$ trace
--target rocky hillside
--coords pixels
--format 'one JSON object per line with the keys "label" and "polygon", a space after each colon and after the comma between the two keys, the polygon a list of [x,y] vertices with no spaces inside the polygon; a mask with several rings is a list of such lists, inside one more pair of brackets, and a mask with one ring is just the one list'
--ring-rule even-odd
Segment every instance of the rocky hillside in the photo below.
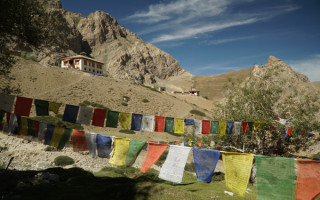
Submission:
{"label": "rocky hillside", "polygon": [[117,79],[132,80],[141,83],[145,83],[149,84],[154,83],[158,80],[164,80],[170,77],[178,75],[184,72],[177,61],[167,53],[154,46],[143,41],[135,34],[124,28],[119,25],[116,19],[112,17],[108,14],[101,11],[97,11],[84,18],[80,14],[76,14],[63,9],[59,0],[39,0],[43,4],[50,16],[55,18],[57,22],[56,31],[57,33],[54,44],[47,45],[43,45],[38,49],[31,47],[27,44],[12,44],[11,49],[15,51],[20,51],[29,55],[36,57],[39,62],[47,66],[60,66],[60,58],[77,54],[84,52],[92,56],[97,60],[104,62],[104,73],[107,73]]}
{"label": "rocky hillside", "polygon": [[320,81],[316,81],[311,83],[314,85],[320,87]]}

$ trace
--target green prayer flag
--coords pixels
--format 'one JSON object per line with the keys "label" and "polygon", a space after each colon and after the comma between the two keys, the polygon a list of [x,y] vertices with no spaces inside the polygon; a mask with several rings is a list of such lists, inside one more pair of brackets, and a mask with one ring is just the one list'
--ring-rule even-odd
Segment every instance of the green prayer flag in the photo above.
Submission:
{"label": "green prayer flag", "polygon": [[211,124],[210,133],[217,134],[219,133],[219,121],[211,121]]}
{"label": "green prayer flag", "polygon": [[254,123],[255,122],[248,122],[249,131],[253,131]]}
{"label": "green prayer flag", "polygon": [[108,111],[107,114],[107,118],[106,127],[110,127],[117,128],[118,124],[119,112],[115,111]]}
{"label": "green prayer flag", "polygon": [[146,142],[144,141],[130,140],[129,148],[127,153],[126,156],[126,166],[131,166],[135,161],[137,157],[141,151],[144,146],[145,146]]}
{"label": "green prayer flag", "polygon": [[173,133],[174,131],[174,118],[169,117],[165,117],[165,132]]}
{"label": "green prayer flag", "polygon": [[48,116],[49,114],[49,102],[47,101],[36,99],[35,98],[34,104],[35,102],[36,112],[37,116]]}
{"label": "green prayer flag", "polygon": [[63,149],[65,145],[70,139],[73,132],[73,129],[65,128],[63,135],[61,136],[59,144],[57,148],[59,149]]}
{"label": "green prayer flag", "polygon": [[3,117],[4,118],[6,112],[4,110],[0,110],[0,125],[3,121]]}
{"label": "green prayer flag", "polygon": [[262,200],[268,200],[270,199],[275,200],[294,199],[295,187],[295,175],[294,158],[273,157],[269,157],[260,155],[255,156],[256,160],[256,165],[257,171],[256,175],[257,187],[257,199]]}
{"label": "green prayer flag", "polygon": [[34,126],[33,121],[32,119],[27,119],[28,123],[28,135],[30,136],[34,136],[35,138],[36,135]]}

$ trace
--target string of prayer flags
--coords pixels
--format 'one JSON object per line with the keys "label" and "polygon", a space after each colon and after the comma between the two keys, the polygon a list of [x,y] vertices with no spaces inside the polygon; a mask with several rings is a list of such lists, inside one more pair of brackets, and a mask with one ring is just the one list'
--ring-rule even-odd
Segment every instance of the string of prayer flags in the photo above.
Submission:
{"label": "string of prayer flags", "polygon": [[185,125],[188,126],[194,126],[194,119],[184,119]]}
{"label": "string of prayer flags", "polygon": [[295,199],[298,200],[304,200],[315,199],[320,193],[320,161],[306,160],[298,159],[298,171],[297,180],[295,186]]}
{"label": "string of prayer flags", "polygon": [[73,129],[65,128],[64,127],[64,131],[60,139],[60,140],[59,144],[57,148],[61,150],[62,149],[64,148],[66,144],[70,139],[72,135],[73,131]]}
{"label": "string of prayer flags", "polygon": [[126,155],[126,165],[127,167],[133,165],[136,160],[137,157],[145,145],[147,143],[144,141],[130,140],[129,147],[128,151]]}
{"label": "string of prayer flags", "polygon": [[38,137],[38,135],[40,123],[39,121],[33,120],[34,132],[35,133],[34,137]]}
{"label": "string of prayer flags", "polygon": [[14,114],[21,116],[29,116],[32,105],[33,99],[24,97],[17,96],[16,101],[14,112]]}
{"label": "string of prayer flags", "polygon": [[243,132],[246,133],[247,131],[248,126],[248,122],[242,122],[242,124]]}
{"label": "string of prayer flags", "polygon": [[169,117],[165,117],[165,132],[172,133],[174,132],[174,118]]}
{"label": "string of prayer flags", "polygon": [[81,124],[90,125],[91,120],[92,118],[93,112],[93,108],[90,107],[80,106],[80,109],[78,119],[78,123]]}
{"label": "string of prayer flags", "polygon": [[79,106],[69,105],[67,104],[65,107],[63,118],[62,120],[65,121],[72,123],[76,123],[79,109]]}
{"label": "string of prayer flags", "polygon": [[234,122],[234,132],[236,135],[240,135],[241,123],[242,122]]}
{"label": "string of prayer flags", "polygon": [[211,124],[210,133],[217,134],[219,133],[219,121],[211,121]]}
{"label": "string of prayer flags", "polygon": [[56,114],[58,114],[59,110],[60,106],[61,108],[62,103],[50,102],[49,103],[49,111],[51,111],[55,113]]}
{"label": "string of prayer flags", "polygon": [[131,130],[140,131],[141,129],[142,119],[143,115],[141,114],[132,114],[131,126]]}
{"label": "string of prayer flags", "polygon": [[106,127],[110,127],[117,128],[118,126],[119,112],[115,111],[110,111],[110,109],[107,113],[107,118]]}
{"label": "string of prayer flags", "polygon": [[75,152],[83,151],[87,151],[88,149],[88,148],[85,135],[85,131],[77,130],[75,128],[72,134],[72,138],[73,150]]}
{"label": "string of prayer flags", "polygon": [[194,134],[201,134],[202,132],[202,120],[194,119]]}
{"label": "string of prayer flags", "polygon": [[1,94],[0,92],[0,109],[1,109],[7,112],[11,113],[13,109],[15,98],[15,96],[13,95],[5,94]]}
{"label": "string of prayer flags", "polygon": [[65,129],[64,131],[64,127],[62,127],[56,126],[53,133],[52,138],[50,142],[50,146],[52,146],[58,148],[60,143],[61,138],[64,133]]}
{"label": "string of prayer flags", "polygon": [[231,190],[243,197],[244,197],[249,180],[250,177],[253,160],[254,155],[252,154],[239,153],[229,152],[222,152],[222,158],[225,172],[225,176],[226,186]]}
{"label": "string of prayer flags", "polygon": [[169,150],[169,152],[165,161],[161,169],[159,174],[159,178],[176,183],[181,183],[182,181],[184,170],[191,147],[184,147],[180,146],[170,145]]}
{"label": "string of prayer flags", "polygon": [[254,128],[254,122],[248,122],[249,131],[251,131],[252,132]]}
{"label": "string of prayer flags", "polygon": [[39,116],[48,116],[49,114],[49,102],[44,100],[35,99],[34,101],[36,109],[36,115]]}
{"label": "string of prayer flags", "polygon": [[192,148],[194,161],[196,174],[197,178],[197,181],[200,181],[210,183],[220,156],[220,151],[207,149],[196,148]]}
{"label": "string of prayer flags", "polygon": [[165,118],[162,116],[155,116],[155,132],[164,132],[165,124]]}
{"label": "string of prayer flags", "polygon": [[103,109],[96,109],[98,108],[94,109],[93,117],[92,121],[92,125],[102,127],[104,127],[104,125],[106,114],[107,111]]}
{"label": "string of prayer flags", "polygon": [[55,126],[51,124],[47,124],[47,128],[45,133],[44,142],[45,145],[50,145],[51,137],[52,139],[53,132],[55,128]]}
{"label": "string of prayer flags", "polygon": [[226,134],[231,134],[232,133],[233,125],[234,127],[234,122],[232,121],[227,121]]}
{"label": "string of prayer flags", "polygon": [[141,168],[140,170],[144,173],[146,173],[150,168],[160,157],[167,148],[168,146],[168,144],[164,144],[151,142],[149,140],[148,145],[149,143],[147,153]]}
{"label": "string of prayer flags", "polygon": [[174,129],[174,133],[179,134],[183,134],[184,132],[184,119],[179,118],[175,118],[175,120],[174,125],[175,125]]}
{"label": "string of prayer flags", "polygon": [[260,155],[255,156],[256,161],[256,165],[257,171],[256,175],[257,189],[257,199],[271,199],[275,200],[280,199],[278,200],[289,199],[294,199],[295,185],[294,186],[295,179],[295,175],[294,158],[273,157],[269,157]]}
{"label": "string of prayer flags", "polygon": [[85,132],[86,141],[89,152],[89,156],[93,157],[91,158],[96,158],[96,153],[97,149],[96,138],[97,134],[89,132]]}
{"label": "string of prayer flags", "polygon": [[219,135],[225,135],[226,134],[227,122],[225,121],[219,121]]}
{"label": "string of prayer flags", "polygon": [[142,124],[142,131],[144,131],[153,132],[154,128],[154,118],[155,120],[154,116],[150,115],[145,115],[144,117],[143,115]]}
{"label": "string of prayer flags", "polygon": [[114,149],[112,152],[111,157],[109,161],[109,163],[119,166],[125,166],[126,164],[126,156],[129,149],[129,145],[130,143],[129,139],[125,138],[115,138],[114,141]]}
{"label": "string of prayer flags", "polygon": [[38,136],[38,140],[41,141],[42,141],[44,133],[47,127],[47,124],[42,122],[41,121],[39,125]]}
{"label": "string of prayer flags", "polygon": [[105,135],[97,134],[96,139],[97,151],[98,157],[104,158],[108,158],[112,150],[112,138],[109,136]]}
{"label": "string of prayer flags", "polygon": [[202,120],[202,134],[210,134],[210,122],[211,124],[210,120]]}
{"label": "string of prayer flags", "polygon": [[120,124],[123,129],[129,129],[129,126],[131,117],[131,113],[127,113],[121,112],[119,115],[119,120]]}
{"label": "string of prayer flags", "polygon": [[35,137],[36,135],[34,124],[34,120],[30,119],[27,119],[28,125],[28,135],[31,136]]}
{"label": "string of prayer flags", "polygon": [[255,131],[258,130],[261,124],[261,122],[254,122],[254,129]]}
{"label": "string of prayer flags", "polygon": [[[19,132],[20,135],[27,136],[28,134],[28,119],[24,117],[21,117],[21,124]],[[9,128],[10,132],[12,132],[14,128],[13,129],[13,125],[10,124]],[[13,115],[11,115],[11,120],[13,117]]]}

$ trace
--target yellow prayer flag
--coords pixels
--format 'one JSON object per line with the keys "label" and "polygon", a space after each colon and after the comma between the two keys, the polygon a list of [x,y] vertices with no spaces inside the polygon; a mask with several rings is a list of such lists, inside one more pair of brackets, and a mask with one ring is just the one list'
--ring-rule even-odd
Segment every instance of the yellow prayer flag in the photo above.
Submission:
{"label": "yellow prayer flag", "polygon": [[125,138],[115,138],[114,141],[114,148],[111,154],[111,159],[110,157],[109,163],[119,166],[125,166],[126,162],[126,155],[128,151],[129,147],[129,143],[130,143],[129,139]]}
{"label": "yellow prayer flag", "polygon": [[226,185],[229,189],[243,197],[244,197],[245,193],[248,183],[250,177],[253,160],[254,155],[252,154],[237,153],[229,152],[222,152],[222,156],[225,174],[225,177]]}
{"label": "yellow prayer flag", "polygon": [[51,111],[55,113],[56,114],[58,114],[59,109],[62,104],[63,103],[49,102],[49,111]]}
{"label": "yellow prayer flag", "polygon": [[261,124],[261,122],[254,122],[254,130],[258,130]]}
{"label": "yellow prayer flag", "polygon": [[174,127],[174,133],[183,134],[184,132],[184,119],[179,118],[175,118]]}
{"label": "yellow prayer flag", "polygon": [[129,129],[130,120],[131,116],[131,113],[127,113],[121,112],[119,115],[119,121],[123,129]]}
{"label": "yellow prayer flag", "polygon": [[225,135],[226,131],[227,123],[226,121],[219,121],[219,134],[221,135]]}
{"label": "yellow prayer flag", "polygon": [[60,127],[56,126],[54,129],[54,131],[50,142],[50,146],[54,146],[54,147],[58,148],[61,138],[64,132],[65,127],[64,129],[64,127]]}
{"label": "yellow prayer flag", "polygon": [[27,136],[28,134],[28,119],[23,117],[21,117],[21,125],[19,133],[21,135]]}

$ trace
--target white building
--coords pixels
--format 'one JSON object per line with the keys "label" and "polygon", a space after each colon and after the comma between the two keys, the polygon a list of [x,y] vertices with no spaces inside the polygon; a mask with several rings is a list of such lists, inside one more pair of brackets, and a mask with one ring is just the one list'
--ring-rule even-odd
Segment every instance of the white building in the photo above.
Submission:
{"label": "white building", "polygon": [[103,72],[102,68],[104,64],[105,63],[100,62],[88,57],[82,55],[78,55],[76,56],[75,56],[64,58],[61,59],[61,68],[72,68],[80,70],[86,72],[96,74],[103,74]]}

